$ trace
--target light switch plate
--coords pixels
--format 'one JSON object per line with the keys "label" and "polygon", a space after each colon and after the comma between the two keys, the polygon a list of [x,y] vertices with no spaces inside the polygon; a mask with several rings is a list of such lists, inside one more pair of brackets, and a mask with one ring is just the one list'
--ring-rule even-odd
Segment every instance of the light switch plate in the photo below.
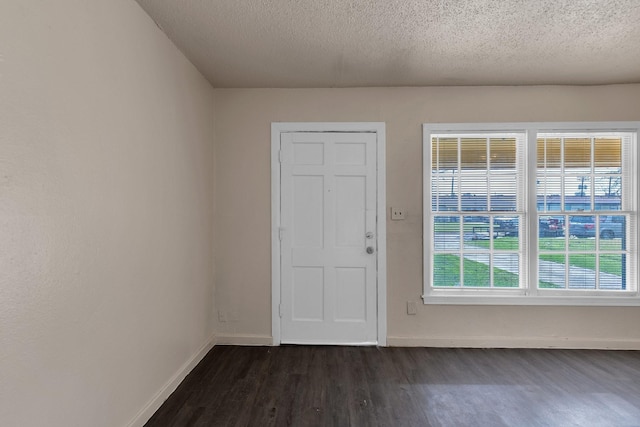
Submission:
{"label": "light switch plate", "polygon": [[404,220],[406,216],[406,211],[402,208],[392,207],[391,210],[391,220]]}

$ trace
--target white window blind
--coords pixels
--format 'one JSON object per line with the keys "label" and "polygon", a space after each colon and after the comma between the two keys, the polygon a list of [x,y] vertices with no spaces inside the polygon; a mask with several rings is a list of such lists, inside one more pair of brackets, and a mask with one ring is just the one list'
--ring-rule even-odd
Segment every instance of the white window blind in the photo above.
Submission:
{"label": "white window blind", "polygon": [[[525,182],[522,172],[524,168],[524,133],[501,132],[497,133],[483,133],[431,134],[431,198],[433,211],[431,250],[434,255],[432,259],[432,286],[439,288],[522,288],[521,273],[525,265],[521,244],[524,234],[520,231],[526,227],[524,214],[525,197]],[[496,236],[511,237],[506,245],[501,245]]]}
{"label": "white window blind", "polygon": [[424,303],[458,303],[573,304],[640,305],[637,280],[638,252],[637,204],[638,200],[637,168],[638,160],[637,140],[638,122],[614,123],[533,123],[424,125]]}
{"label": "white window blind", "polygon": [[549,221],[563,226],[564,238],[551,238],[540,236],[538,248],[538,287],[545,289],[612,291],[637,291],[636,271],[637,265],[632,256],[636,251],[637,242],[634,215],[634,134],[629,132],[589,132],[583,133],[557,132],[537,134],[537,207],[539,224]]}

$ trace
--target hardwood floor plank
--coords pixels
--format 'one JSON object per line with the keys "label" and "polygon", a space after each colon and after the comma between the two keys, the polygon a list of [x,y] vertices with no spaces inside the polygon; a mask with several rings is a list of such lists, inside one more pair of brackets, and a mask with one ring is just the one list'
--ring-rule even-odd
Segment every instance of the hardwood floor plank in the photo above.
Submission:
{"label": "hardwood floor plank", "polygon": [[146,424],[150,427],[166,426],[187,427],[212,426],[379,426],[383,427],[410,426],[640,426],[640,352],[627,351],[501,349],[392,348],[312,346],[248,347],[215,346]]}

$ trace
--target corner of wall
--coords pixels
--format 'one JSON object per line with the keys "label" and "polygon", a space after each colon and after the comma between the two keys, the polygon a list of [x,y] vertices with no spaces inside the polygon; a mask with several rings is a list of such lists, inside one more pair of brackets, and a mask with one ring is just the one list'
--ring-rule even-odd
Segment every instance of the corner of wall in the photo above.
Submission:
{"label": "corner of wall", "polygon": [[167,399],[177,388],[180,384],[187,376],[204,358],[208,354],[216,344],[216,339],[215,335],[211,335],[199,350],[186,362],[175,373],[149,401],[140,411],[126,427],[140,427],[144,426]]}

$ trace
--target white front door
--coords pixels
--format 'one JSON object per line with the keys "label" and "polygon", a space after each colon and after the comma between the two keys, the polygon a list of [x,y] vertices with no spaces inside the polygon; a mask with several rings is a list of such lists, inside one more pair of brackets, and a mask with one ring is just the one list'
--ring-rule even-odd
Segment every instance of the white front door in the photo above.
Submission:
{"label": "white front door", "polygon": [[377,329],[377,241],[376,134],[352,132],[293,132],[281,134],[280,160],[281,186],[281,241],[280,248],[281,270],[281,343],[312,344],[374,344],[378,342]]}

